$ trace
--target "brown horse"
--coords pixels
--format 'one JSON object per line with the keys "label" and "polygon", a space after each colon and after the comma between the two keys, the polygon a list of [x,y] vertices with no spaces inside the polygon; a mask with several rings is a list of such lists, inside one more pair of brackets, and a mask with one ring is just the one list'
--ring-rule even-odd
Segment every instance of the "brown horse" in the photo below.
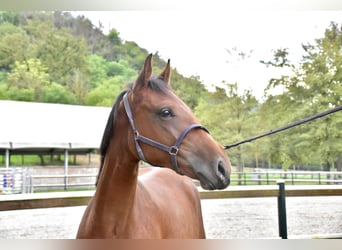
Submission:
{"label": "brown horse", "polygon": [[[198,122],[191,111],[172,91],[169,83],[170,73],[170,62],[159,76],[152,76],[151,55],[149,55],[135,83],[119,95],[110,114],[104,133],[100,149],[102,157],[100,169],[97,181],[97,189],[86,209],[79,227],[77,238],[205,238],[199,195],[197,189],[190,178],[199,180],[201,185],[205,189],[225,189],[229,184],[230,168],[230,162],[223,149]],[[143,168],[139,170],[139,160],[145,161],[152,165],[164,167]]]}

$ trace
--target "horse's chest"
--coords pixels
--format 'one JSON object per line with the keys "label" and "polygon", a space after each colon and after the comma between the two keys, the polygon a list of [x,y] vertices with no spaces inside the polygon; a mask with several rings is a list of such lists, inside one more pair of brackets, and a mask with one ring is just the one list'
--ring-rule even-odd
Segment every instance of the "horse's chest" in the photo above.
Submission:
{"label": "horse's chest", "polygon": [[[127,226],[126,230],[129,237],[136,238],[178,238],[183,237],[186,235],[194,237],[198,237],[198,233],[196,228],[201,227],[199,223],[198,215],[193,216],[195,211],[191,210],[192,204],[189,203],[181,205],[166,194],[163,199],[138,199],[132,211],[130,222]],[[187,226],[191,224],[191,228]]]}

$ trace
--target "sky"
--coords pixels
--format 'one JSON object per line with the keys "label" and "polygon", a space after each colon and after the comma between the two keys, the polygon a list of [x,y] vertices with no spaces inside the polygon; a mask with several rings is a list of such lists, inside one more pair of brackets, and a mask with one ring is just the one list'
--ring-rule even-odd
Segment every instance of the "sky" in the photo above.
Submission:
{"label": "sky", "polygon": [[[314,11],[292,10],[244,10],[236,9],[232,11],[221,10],[195,11],[186,10],[158,11],[150,11],[72,12],[76,15],[81,14],[89,18],[96,27],[100,21],[106,34],[113,27],[120,33],[120,37],[125,41],[134,41],[141,47],[146,49],[151,53],[157,52],[164,60],[171,59],[171,66],[177,69],[182,74],[186,76],[199,76],[200,80],[210,89],[213,85],[222,86],[222,82],[237,83],[241,94],[244,89],[251,89],[256,97],[260,99],[269,79],[290,73],[261,64],[260,60],[268,61],[272,59],[273,51],[282,48],[287,48],[290,53],[289,57],[292,63],[298,63],[304,53],[301,44],[314,43],[315,39],[323,37],[324,31],[332,21],[342,24],[342,11]],[[250,56],[242,60],[236,53],[229,54],[226,50],[233,51],[233,48]]]}

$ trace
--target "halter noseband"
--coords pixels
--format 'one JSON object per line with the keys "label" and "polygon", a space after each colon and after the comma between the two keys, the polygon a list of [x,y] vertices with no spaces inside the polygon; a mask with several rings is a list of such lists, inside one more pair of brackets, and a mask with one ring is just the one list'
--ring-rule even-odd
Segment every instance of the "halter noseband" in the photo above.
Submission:
{"label": "halter noseband", "polygon": [[123,97],[124,105],[127,116],[132,129],[133,130],[136,149],[138,154],[139,158],[144,161],[147,162],[147,161],[140,146],[139,141],[150,145],[159,149],[167,152],[170,154],[171,158],[172,165],[175,171],[178,173],[179,171],[176,157],[179,151],[179,147],[182,142],[184,138],[192,129],[199,128],[204,130],[208,133],[210,132],[203,126],[199,124],[194,124],[190,125],[182,131],[178,138],[173,146],[169,146],[165,145],[143,136],[139,134],[139,133],[134,124],[133,116],[128,99],[127,94],[127,92]]}

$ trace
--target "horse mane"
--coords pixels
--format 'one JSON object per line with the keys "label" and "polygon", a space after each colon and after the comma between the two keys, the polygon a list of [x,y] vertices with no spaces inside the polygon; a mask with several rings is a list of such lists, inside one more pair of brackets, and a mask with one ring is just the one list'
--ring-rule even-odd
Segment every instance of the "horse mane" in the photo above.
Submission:
{"label": "horse mane", "polygon": [[[100,151],[101,159],[100,166],[95,185],[97,186],[99,179],[101,175],[104,163],[104,161],[110,141],[110,140],[114,133],[114,124],[117,118],[118,111],[119,105],[123,98],[125,94],[133,89],[133,83],[132,83],[128,85],[128,86],[125,90],[120,93],[115,102],[109,115],[100,146]],[[149,81],[147,85],[151,90],[159,92],[165,93],[170,90],[170,85],[165,83],[160,77],[157,77],[153,76]]]}

